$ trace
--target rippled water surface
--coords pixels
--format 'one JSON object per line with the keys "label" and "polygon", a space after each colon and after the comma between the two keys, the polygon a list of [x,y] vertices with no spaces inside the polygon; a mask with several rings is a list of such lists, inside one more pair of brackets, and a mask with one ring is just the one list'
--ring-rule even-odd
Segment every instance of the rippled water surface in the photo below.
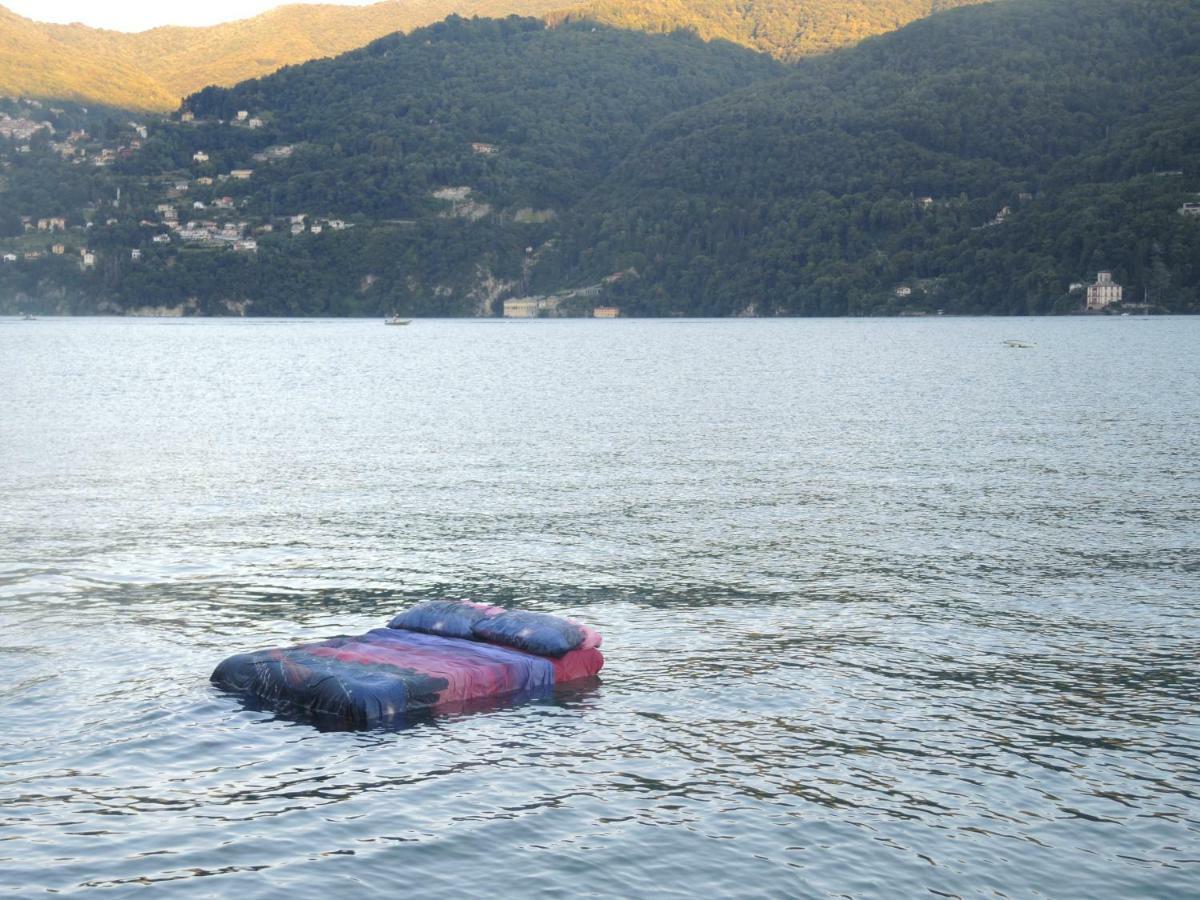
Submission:
{"label": "rippled water surface", "polygon": [[[419,322],[402,329],[374,322],[49,320],[0,323],[0,893],[101,891],[186,896],[744,896],[1197,896],[1200,883],[1200,319]],[[600,681],[544,701],[434,719],[400,730],[337,734],[249,708],[209,687],[209,671],[231,652],[370,629],[418,599],[449,595],[580,616],[605,632],[608,663]]]}

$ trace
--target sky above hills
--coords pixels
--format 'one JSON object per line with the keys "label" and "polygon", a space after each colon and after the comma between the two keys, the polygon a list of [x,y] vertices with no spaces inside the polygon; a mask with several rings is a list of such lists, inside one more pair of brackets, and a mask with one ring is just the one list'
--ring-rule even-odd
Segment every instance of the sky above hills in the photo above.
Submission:
{"label": "sky above hills", "polygon": [[[208,0],[204,3],[194,3],[183,0],[123,0],[102,4],[89,0],[4,0],[3,5],[19,15],[39,21],[63,24],[79,22],[93,27],[133,32],[164,25],[202,26],[251,17],[278,6],[304,0]],[[343,5],[363,5],[374,0],[319,0],[323,3]]]}

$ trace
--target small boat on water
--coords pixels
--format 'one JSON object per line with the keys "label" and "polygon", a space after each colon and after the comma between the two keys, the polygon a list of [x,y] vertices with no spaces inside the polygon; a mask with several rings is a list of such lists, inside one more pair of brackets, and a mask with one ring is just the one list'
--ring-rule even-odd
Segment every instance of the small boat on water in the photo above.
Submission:
{"label": "small boat on water", "polygon": [[404,319],[397,316],[393,316],[385,320],[385,325],[408,325],[411,323],[411,319]]}
{"label": "small boat on water", "polygon": [[1013,348],[1031,348],[1035,345],[1019,340],[1009,339],[1002,342],[1006,347]]}

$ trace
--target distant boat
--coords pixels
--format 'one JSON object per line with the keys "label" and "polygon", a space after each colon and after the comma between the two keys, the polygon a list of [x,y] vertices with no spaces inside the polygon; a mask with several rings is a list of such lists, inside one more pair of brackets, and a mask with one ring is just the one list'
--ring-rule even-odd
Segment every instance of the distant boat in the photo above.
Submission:
{"label": "distant boat", "polygon": [[1009,339],[1002,342],[1006,347],[1013,348],[1031,348],[1035,345],[1019,340]]}
{"label": "distant boat", "polygon": [[36,320],[36,317],[31,314],[27,313],[23,315],[23,321],[31,321]]}
{"label": "distant boat", "polygon": [[411,319],[404,319],[397,316],[393,316],[387,319],[386,319],[384,324],[389,325],[408,325],[411,323]]}

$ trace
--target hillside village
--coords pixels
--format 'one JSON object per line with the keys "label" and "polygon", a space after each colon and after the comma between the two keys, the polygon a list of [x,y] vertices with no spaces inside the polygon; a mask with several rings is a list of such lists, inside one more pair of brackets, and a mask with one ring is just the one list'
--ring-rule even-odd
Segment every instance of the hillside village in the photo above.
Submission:
{"label": "hillside village", "polygon": [[[1111,313],[1195,310],[1200,276],[1200,181],[1191,139],[1194,84],[1181,63],[1188,46],[1168,47],[1170,58],[1129,52],[1125,69],[1090,68],[1077,83],[1011,66],[1010,46],[1030,43],[1022,15],[999,7],[934,18],[863,48],[786,70],[763,56],[681,35],[650,37],[577,23],[449,18],[436,26],[230,88],[209,87],[190,96],[170,116],[0,96],[0,302],[5,310],[126,311],[148,301],[201,314],[448,315],[568,316],[609,314],[730,316]],[[1108,18],[1077,0],[1064,0],[1075,13],[1046,8],[1047,36],[1036,41],[1050,73],[1070,72],[1081,47],[1139,48],[1147,36],[1129,23],[1114,31]],[[980,53],[964,52],[960,35],[976,17],[997,21]],[[964,84],[988,84],[998,108],[941,88],[947,71]],[[1147,103],[1170,139],[1149,139]]]}
{"label": "hillside village", "polygon": [[[227,184],[250,181],[255,171],[250,168],[210,173],[209,155],[197,150],[192,156],[193,170],[140,179],[112,176],[103,182],[106,193],[71,210],[44,210],[19,216],[20,233],[0,236],[0,262],[10,264],[35,261],[50,256],[75,258],[81,269],[92,269],[106,256],[123,256],[135,264],[155,249],[175,245],[186,248],[256,253],[260,236],[275,233],[296,237],[348,230],[354,226],[340,218],[315,216],[305,212],[247,218],[244,213],[245,201],[224,192]],[[10,98],[9,103],[24,107],[28,114],[0,112],[0,194],[8,188],[3,176],[17,163],[52,154],[74,167],[108,168],[135,155],[148,135],[148,124],[135,121],[122,122],[108,138],[77,127],[66,131],[55,126],[54,119],[68,115],[66,110],[26,98]],[[266,163],[290,157],[292,146],[275,146],[253,155],[254,162]],[[229,125],[253,129],[262,128],[263,120],[241,111]],[[189,123],[195,118],[184,112],[183,121]],[[132,180],[140,190],[129,191]]]}
{"label": "hillside village", "polygon": [[[0,174],[53,157],[81,171],[105,170],[104,177],[90,177],[91,198],[66,210],[60,200],[16,218],[19,228],[0,233],[0,266],[74,265],[82,273],[118,270],[157,262],[169,266],[175,253],[222,252],[254,256],[263,240],[319,239],[373,223],[300,210],[268,215],[252,209],[244,190],[260,168],[291,159],[297,148],[291,144],[273,144],[249,154],[245,166],[219,171],[211,153],[201,148],[191,152],[188,167],[160,174],[133,176],[117,170],[141,149],[151,127],[229,128],[256,131],[264,127],[265,119],[242,109],[227,121],[200,118],[186,109],[171,120],[152,116],[148,121],[107,121],[99,134],[55,123],[69,112],[28,98],[8,98],[9,112],[0,113]],[[618,273],[599,284],[546,296],[513,298],[495,306],[496,313],[515,318],[589,314],[602,289],[629,273]],[[494,213],[491,205],[480,200],[469,186],[451,186],[430,192],[440,218],[475,222]],[[516,212],[514,221],[542,225],[555,219],[553,210],[524,209]],[[488,158],[501,152],[495,144],[476,140],[468,146],[472,154]],[[595,309],[599,317],[615,317],[620,311],[612,306]],[[238,303],[229,307],[243,313],[251,304]],[[516,290],[516,283],[501,283],[500,291]],[[390,220],[389,225],[412,226],[412,221]],[[6,181],[0,179],[0,194],[8,188]]]}
{"label": "hillside village", "polygon": [[[175,242],[191,246],[252,252],[257,248],[253,235],[277,233],[295,236],[344,231],[355,226],[339,217],[325,217],[302,211],[244,219],[239,216],[247,202],[223,192],[227,184],[251,181],[256,170],[248,167],[216,172],[208,152],[197,149],[191,156],[192,169],[137,179],[142,203],[121,196],[131,179],[112,176],[113,195],[84,204],[64,215],[46,216],[31,214],[19,216],[23,234],[60,233],[74,235],[82,258],[87,242],[81,238],[97,229],[116,226],[135,220],[145,239],[127,248],[135,261],[144,243],[163,245]],[[20,105],[33,114],[44,111],[50,115],[40,119],[0,112],[0,173],[11,172],[16,157],[33,158],[51,152],[73,166],[110,167],[116,162],[131,159],[148,135],[148,124],[132,121],[119,125],[117,138],[106,138],[79,128],[62,133],[51,120],[67,111],[30,98],[8,98],[9,105]],[[433,194],[436,199],[451,201],[449,214],[475,219],[490,211],[490,207],[470,201],[471,188],[446,188]],[[290,158],[296,149],[293,145],[274,145],[251,154],[250,163],[269,164]],[[242,110],[232,119],[209,124],[254,130],[263,127],[265,121]],[[489,156],[497,152],[496,146],[478,142],[472,145],[473,152]],[[184,125],[206,124],[185,109],[178,119]],[[33,260],[45,254],[31,250],[20,257]],[[17,257],[9,252],[0,258],[10,262]],[[6,181],[0,181],[0,194],[7,189]]]}
{"label": "hillside village", "polygon": [[[7,188],[3,175],[24,162],[51,155],[74,168],[105,173],[90,201],[66,211],[59,206],[19,216],[19,233],[0,236],[0,266],[22,267],[46,261],[72,262],[81,271],[146,264],[155,260],[166,264],[178,252],[224,252],[257,255],[262,240],[315,239],[370,224],[302,210],[266,215],[249,209],[244,188],[262,168],[294,157],[295,144],[273,144],[247,155],[243,166],[218,171],[211,154],[203,148],[192,152],[186,169],[142,177],[119,175],[113,167],[133,158],[143,146],[152,126],[169,124],[163,119],[108,121],[94,132],[71,126],[69,111],[27,98],[9,99],[6,112],[0,112],[0,192]],[[493,311],[506,317],[523,318],[586,315],[611,318],[620,314],[619,305],[602,300],[605,292],[639,273],[632,269],[607,276],[594,284],[543,294],[524,294],[516,282],[501,291]],[[1109,272],[1100,272],[1093,283],[1072,282],[1069,292],[1081,312],[1153,311],[1152,303],[1126,301]],[[469,186],[436,189],[431,198],[445,202],[441,216],[475,221],[493,213],[491,206],[477,197]],[[184,109],[176,118],[177,126],[261,130],[267,119],[240,109],[228,120],[205,120]],[[898,285],[892,293],[899,303],[920,303],[937,285],[925,278]],[[913,199],[917,211],[929,214],[948,203],[927,195]],[[516,221],[547,222],[555,218],[553,211],[521,210]],[[1003,227],[1014,211],[1007,204],[979,228]],[[473,154],[491,157],[501,152],[496,144],[478,141],[469,146]],[[1179,208],[1181,216],[1200,217],[1200,200],[1186,199]],[[1013,198],[1013,205],[1031,202],[1033,195],[1023,191]],[[244,314],[247,303],[236,306]]]}

